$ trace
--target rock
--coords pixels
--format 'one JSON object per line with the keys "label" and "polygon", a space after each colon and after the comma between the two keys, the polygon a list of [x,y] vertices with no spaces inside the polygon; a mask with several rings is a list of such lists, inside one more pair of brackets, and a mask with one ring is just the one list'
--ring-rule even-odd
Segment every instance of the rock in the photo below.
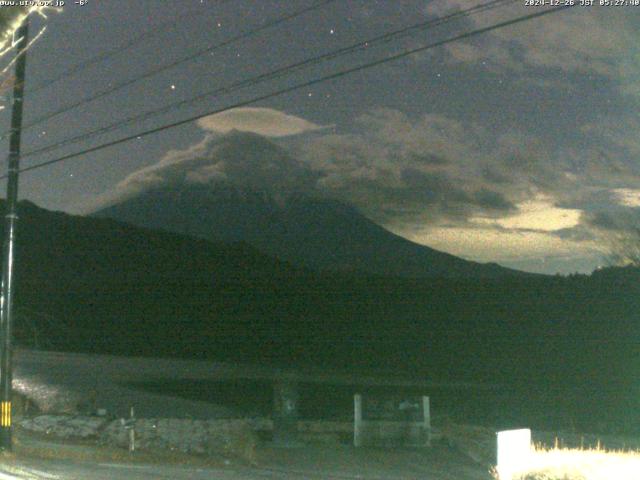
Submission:
{"label": "rock", "polygon": [[[144,450],[170,450],[199,455],[219,455],[238,458],[251,462],[255,459],[256,438],[248,421],[235,419],[219,420],[166,419],[138,419],[135,424],[136,448]],[[120,421],[113,421],[105,428],[100,437],[100,442],[127,449],[129,445],[129,431],[125,429]]]}
{"label": "rock", "polygon": [[[235,458],[254,463],[255,457],[256,437],[249,421],[239,419],[207,420],[161,418],[163,419],[137,419],[134,425],[136,448],[141,450],[156,451],[166,450],[183,452],[188,454],[222,456],[228,458]],[[129,429],[124,427],[127,423],[119,419],[115,420],[102,416],[58,415],[41,415],[31,418],[24,418],[17,420],[16,424],[26,430],[65,440],[85,440],[96,439],[97,443],[125,448],[129,447]]]}
{"label": "rock", "polygon": [[97,439],[101,432],[110,421],[109,419],[103,417],[83,416],[53,415],[40,415],[32,418],[24,418],[20,419],[16,422],[18,426],[30,431],[52,436],[62,439]]}

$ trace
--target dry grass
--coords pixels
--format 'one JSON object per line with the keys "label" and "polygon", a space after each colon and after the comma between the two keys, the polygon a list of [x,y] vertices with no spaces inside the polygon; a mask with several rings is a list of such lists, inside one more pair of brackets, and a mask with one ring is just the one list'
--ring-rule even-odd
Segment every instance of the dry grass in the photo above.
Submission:
{"label": "dry grass", "polygon": [[517,472],[512,473],[512,480],[640,480],[640,451],[608,451],[601,449],[569,449],[555,448],[549,449],[538,447],[533,449],[527,465],[520,466]]}

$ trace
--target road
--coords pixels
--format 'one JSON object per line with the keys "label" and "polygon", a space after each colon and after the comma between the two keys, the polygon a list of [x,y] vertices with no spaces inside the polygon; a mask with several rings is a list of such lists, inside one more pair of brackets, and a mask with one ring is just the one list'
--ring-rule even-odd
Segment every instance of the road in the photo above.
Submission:
{"label": "road", "polygon": [[185,479],[201,480],[210,479],[233,480],[250,478],[243,473],[231,470],[196,468],[141,465],[104,464],[89,465],[58,461],[49,461],[45,463],[35,462],[29,462],[7,465],[0,467],[0,480],[123,480],[172,479],[179,480]]}
{"label": "road", "polygon": [[261,480],[265,479],[284,480],[299,480],[303,479],[314,480],[424,480],[489,480],[491,476],[474,474],[462,477],[444,472],[433,474],[416,473],[409,476],[403,474],[382,476],[373,474],[367,475],[336,473],[317,471],[306,471],[264,468],[260,469],[230,468],[221,469],[207,468],[141,465],[105,464],[92,465],[57,462],[49,462],[45,465],[22,464],[9,467],[0,467],[0,480],[190,480]]}
{"label": "road", "polygon": [[403,450],[399,449],[356,449],[352,447],[315,446],[291,449],[262,448],[259,452],[258,467],[245,467],[231,464],[222,468],[183,465],[129,464],[108,462],[82,463],[59,460],[25,460],[0,464],[0,480],[165,480],[203,480],[207,479],[234,480],[258,480],[262,479],[293,480],[309,479],[348,480],[491,480],[488,469],[480,466],[455,451],[443,446],[426,449]]}

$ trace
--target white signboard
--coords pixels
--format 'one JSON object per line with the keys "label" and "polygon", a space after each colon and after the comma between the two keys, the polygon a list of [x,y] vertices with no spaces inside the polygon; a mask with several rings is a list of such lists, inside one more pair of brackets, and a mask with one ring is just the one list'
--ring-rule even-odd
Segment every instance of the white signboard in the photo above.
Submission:
{"label": "white signboard", "polygon": [[497,469],[500,480],[511,480],[515,473],[526,469],[531,457],[531,429],[519,429],[515,430],[502,431],[497,433]]}

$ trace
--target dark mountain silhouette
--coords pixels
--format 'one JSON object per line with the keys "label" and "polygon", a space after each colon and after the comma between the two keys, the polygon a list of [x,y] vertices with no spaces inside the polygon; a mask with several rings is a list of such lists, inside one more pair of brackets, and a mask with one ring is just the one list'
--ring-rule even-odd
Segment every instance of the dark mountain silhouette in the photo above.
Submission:
{"label": "dark mountain silhouette", "polygon": [[595,418],[625,426],[638,424],[640,407],[635,389],[638,327],[640,320],[640,268],[614,268],[601,270],[590,276],[539,277],[401,279],[350,273],[314,272],[268,257],[246,244],[216,243],[173,233],[154,231],[110,220],[50,212],[23,201],[19,209],[16,273],[16,336],[20,342],[57,350],[136,355],[189,357],[293,366],[311,365],[329,368],[386,369],[392,374],[408,373],[434,379],[489,381],[505,385],[493,396],[478,398],[483,410],[503,419],[511,413],[518,422],[590,422]]}
{"label": "dark mountain silhouette", "polygon": [[[243,241],[268,254],[295,264],[321,270],[358,271],[382,275],[416,278],[451,277],[489,278],[526,274],[492,264],[482,264],[465,260],[409,241],[388,231],[367,218],[351,206],[315,195],[312,188],[314,174],[306,170],[279,147],[258,135],[235,133],[223,138],[212,146],[208,158],[200,158],[190,163],[189,168],[196,168],[204,164],[224,165],[224,180],[206,184],[172,180],[95,212],[95,216],[112,218],[140,226],[171,231],[223,242]],[[302,185],[306,192],[296,191]]]}

